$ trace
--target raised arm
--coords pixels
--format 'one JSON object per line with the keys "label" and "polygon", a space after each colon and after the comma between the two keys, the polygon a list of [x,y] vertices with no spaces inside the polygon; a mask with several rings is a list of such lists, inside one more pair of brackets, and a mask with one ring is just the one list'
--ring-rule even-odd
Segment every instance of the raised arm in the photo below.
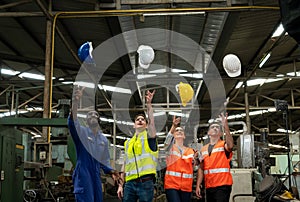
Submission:
{"label": "raised arm", "polygon": [[170,129],[169,133],[174,134],[176,127],[178,127],[181,121],[181,118],[179,117],[176,118],[175,114],[173,117],[172,127]]}
{"label": "raised arm", "polygon": [[164,147],[166,147],[167,148],[172,142],[174,138],[173,139],[173,135],[175,131],[176,127],[178,127],[180,123],[181,119],[180,117],[173,116],[173,120],[172,125],[168,133],[164,143]]}
{"label": "raised arm", "polygon": [[80,89],[78,86],[74,93],[72,99],[72,104],[71,115],[71,119],[76,120],[77,118],[78,105],[83,93],[84,87]]}
{"label": "raised arm", "polygon": [[153,97],[155,93],[155,91],[154,89],[152,93],[148,90],[146,94],[146,103],[147,107],[148,121],[148,133],[149,137],[154,138],[156,137],[156,131],[154,119],[153,113],[152,102]]}
{"label": "raised arm", "polygon": [[234,141],[232,135],[230,134],[230,130],[228,124],[228,119],[227,121],[228,115],[228,114],[227,112],[225,116],[222,112],[222,114],[218,116],[221,118],[223,127],[226,135],[225,136],[225,149],[228,151],[232,151],[232,149],[234,145]]}
{"label": "raised arm", "polygon": [[71,135],[74,141],[75,145],[81,141],[79,137],[81,128],[79,124],[78,125],[77,116],[77,112],[79,100],[81,99],[82,95],[82,91],[83,89],[76,88],[73,95],[72,96],[72,106],[68,120],[68,127]]}

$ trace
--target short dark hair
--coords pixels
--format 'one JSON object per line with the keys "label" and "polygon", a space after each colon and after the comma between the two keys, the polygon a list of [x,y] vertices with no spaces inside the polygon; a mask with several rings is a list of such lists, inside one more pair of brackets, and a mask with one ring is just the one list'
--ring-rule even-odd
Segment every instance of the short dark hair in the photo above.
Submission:
{"label": "short dark hair", "polygon": [[138,113],[140,114],[136,114],[134,118],[134,123],[135,121],[137,118],[137,117],[141,116],[144,117],[145,121],[146,119],[146,123],[148,123],[148,121],[145,114],[143,113]]}
{"label": "short dark hair", "polygon": [[216,124],[219,125],[221,131],[223,132],[223,126],[221,121],[215,119],[213,120],[209,123],[209,130],[211,126],[212,125]]}

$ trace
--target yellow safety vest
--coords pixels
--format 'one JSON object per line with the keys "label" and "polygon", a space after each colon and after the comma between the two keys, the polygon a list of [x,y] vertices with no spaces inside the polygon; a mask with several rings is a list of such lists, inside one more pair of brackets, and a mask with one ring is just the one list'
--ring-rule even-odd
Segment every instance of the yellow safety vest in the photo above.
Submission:
{"label": "yellow safety vest", "polygon": [[148,138],[147,131],[145,130],[139,134],[138,133],[138,138],[135,133],[134,136],[129,140],[128,140],[124,143],[125,149],[125,153],[126,157],[125,162],[125,172],[126,176],[125,180],[128,181],[136,179],[139,177],[149,174],[155,174],[156,176],[156,169],[158,157],[158,148],[157,151],[152,151],[149,146],[148,142]]}

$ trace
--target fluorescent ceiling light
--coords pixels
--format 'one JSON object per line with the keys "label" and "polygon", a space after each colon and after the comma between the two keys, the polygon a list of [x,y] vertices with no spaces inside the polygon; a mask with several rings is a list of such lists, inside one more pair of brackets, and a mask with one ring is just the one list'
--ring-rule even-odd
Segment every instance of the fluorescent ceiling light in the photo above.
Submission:
{"label": "fluorescent ceiling light", "polygon": [[231,131],[230,134],[234,135],[235,134],[240,134],[244,132],[244,130],[240,129],[242,130]]}
{"label": "fluorescent ceiling light", "polygon": [[294,131],[288,130],[281,128],[279,128],[275,131],[282,133],[286,133],[286,131],[291,134],[297,133]]}
{"label": "fluorescent ceiling light", "polygon": [[[280,81],[284,79],[282,78],[278,78],[274,79],[256,79],[248,80],[247,83],[248,88],[249,86],[262,85],[266,83],[270,83]],[[236,86],[235,88],[237,89],[241,87],[243,84],[243,82],[239,82]]]}
{"label": "fluorescent ceiling light", "polygon": [[8,75],[12,75],[12,76],[16,75],[20,73],[19,71],[9,70],[11,69],[5,69],[1,68],[1,74]]}
{"label": "fluorescent ceiling light", "polygon": [[33,111],[43,111],[43,108],[41,107],[26,107],[25,109],[30,112]]}
{"label": "fluorescent ceiling light", "polygon": [[166,146],[163,144],[158,144],[158,146],[159,148],[164,147]]}
{"label": "fluorescent ceiling light", "polygon": [[157,132],[156,134],[157,136],[161,136],[165,135],[165,132]]}
{"label": "fluorescent ceiling light", "polygon": [[166,71],[166,69],[158,69],[154,70],[148,72],[153,74],[154,72],[154,74],[159,73],[165,73]]}
{"label": "fluorescent ceiling light", "polygon": [[[20,71],[16,71],[8,69],[3,69],[2,67],[1,72],[1,74],[14,76],[17,75],[18,75],[18,77],[22,78],[26,78],[38,80],[45,80],[45,76],[40,74],[31,73],[27,72],[20,73]],[[55,77],[51,78],[54,79],[55,79]]]}
{"label": "fluorescent ceiling light", "polygon": [[[15,111],[10,111],[12,112],[8,112],[0,113],[0,118],[5,117],[13,116],[17,114],[16,113]],[[28,113],[28,111],[18,111],[18,114],[21,114]]]}
{"label": "fluorescent ceiling light", "polygon": [[172,72],[177,73],[182,73],[189,72],[187,70],[179,69],[174,68],[176,69],[171,69]]}
{"label": "fluorescent ceiling light", "polygon": [[153,115],[154,117],[158,116],[162,116],[167,114],[163,111],[159,111],[161,112],[154,112]]}
{"label": "fluorescent ceiling light", "polygon": [[278,78],[274,79],[270,78],[271,79],[266,79],[265,83],[270,83],[280,81],[284,79],[282,78]]}
{"label": "fluorescent ceiling light", "polygon": [[203,78],[203,74],[201,73],[186,73],[184,74],[180,74],[180,76],[194,78],[198,78],[199,79]]}
{"label": "fluorescent ceiling light", "polygon": [[109,145],[113,147],[117,147],[123,149],[124,149],[124,146],[120,145],[118,145],[111,144]]}
{"label": "fluorescent ceiling light", "polygon": [[238,89],[243,85],[243,82],[238,82],[238,83],[235,88]]}
{"label": "fluorescent ceiling light", "polygon": [[294,76],[299,77],[300,76],[300,72],[299,71],[297,72],[291,72],[287,73],[287,76]]}
{"label": "fluorescent ceiling light", "polygon": [[171,111],[170,110],[169,115],[183,117],[187,117],[188,119],[189,115],[190,114],[186,114],[178,112]]}
{"label": "fluorescent ceiling light", "polygon": [[64,84],[69,85],[74,83],[71,81],[65,81],[61,83]]}
{"label": "fluorescent ceiling light", "polygon": [[137,79],[142,79],[155,77],[157,75],[155,74],[143,74],[141,75],[140,73],[138,76],[137,74]]}
{"label": "fluorescent ceiling light", "polygon": [[268,143],[268,147],[271,147],[281,149],[288,149],[286,146],[276,145]]}
{"label": "fluorescent ceiling light", "polygon": [[[124,136],[123,136],[116,136],[116,139],[120,139],[127,140],[131,138]],[[109,134],[103,134],[104,136],[109,137],[113,137],[113,135]]]}
{"label": "fluorescent ceiling light", "polygon": [[45,80],[45,79],[44,75],[35,74],[26,72],[19,74],[20,79],[21,78],[25,77],[23,78],[29,78],[39,80]]}
{"label": "fluorescent ceiling light", "polygon": [[266,54],[265,54],[263,58],[262,59],[259,64],[259,68],[261,68],[267,61],[270,57],[271,56],[271,52],[270,52]]}
{"label": "fluorescent ceiling light", "polygon": [[[133,122],[121,121],[117,121],[119,120],[115,121],[114,119],[104,118],[106,117],[100,117],[100,120],[104,122],[108,122],[111,123],[115,122],[119,124],[128,125],[133,126],[134,124]],[[77,116],[81,118],[86,118],[86,114],[84,114],[78,113]]]}
{"label": "fluorescent ceiling light", "polygon": [[129,89],[118,87],[111,86],[105,85],[99,85],[97,86],[101,89],[102,88],[106,91],[110,91],[115,92],[127,94],[132,94],[131,90]]}
{"label": "fluorescent ceiling light", "polygon": [[284,28],[282,24],[283,23],[280,23],[276,30],[274,32],[271,38],[272,38],[280,36],[283,32],[285,32]]}
{"label": "fluorescent ceiling light", "polygon": [[77,81],[72,84],[75,86],[79,86],[89,88],[93,88],[91,89],[95,88],[95,84],[90,82],[81,81]]}
{"label": "fluorescent ceiling light", "polygon": [[[265,113],[267,113],[276,112],[276,108],[275,107],[271,107],[273,108],[270,108],[266,110],[257,110],[249,112],[249,116],[261,115]],[[240,119],[246,117],[246,113],[240,113],[242,114],[229,115],[227,119],[229,120],[236,119]]]}

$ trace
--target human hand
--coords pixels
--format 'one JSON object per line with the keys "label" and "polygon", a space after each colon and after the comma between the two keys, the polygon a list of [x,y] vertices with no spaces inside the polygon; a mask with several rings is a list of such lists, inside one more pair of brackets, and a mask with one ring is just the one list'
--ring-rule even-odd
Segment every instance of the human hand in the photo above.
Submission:
{"label": "human hand", "polygon": [[123,180],[120,174],[122,173],[121,171],[121,173],[116,170],[112,170],[110,173],[112,178],[113,178],[113,179],[115,183],[116,184],[120,186],[123,186],[124,181]]}
{"label": "human hand", "polygon": [[83,94],[83,90],[86,88],[84,87],[77,86],[75,91],[73,95],[73,101],[79,101]]}
{"label": "human hand", "polygon": [[228,125],[227,124],[227,122],[228,114],[227,112],[224,116],[224,113],[221,113],[219,116],[220,120],[221,118],[222,126]]}
{"label": "human hand", "polygon": [[146,98],[146,102],[147,104],[151,104],[153,97],[155,93],[155,91],[154,89],[152,93],[148,90],[145,97]]}
{"label": "human hand", "polygon": [[117,192],[118,197],[121,201],[123,197],[123,187],[121,186],[119,186]]}
{"label": "human hand", "polygon": [[174,126],[178,126],[180,124],[181,120],[181,118],[179,117],[176,118],[175,114],[173,117],[173,124]]}
{"label": "human hand", "polygon": [[196,195],[198,198],[202,198],[201,191],[200,187],[196,187]]}

